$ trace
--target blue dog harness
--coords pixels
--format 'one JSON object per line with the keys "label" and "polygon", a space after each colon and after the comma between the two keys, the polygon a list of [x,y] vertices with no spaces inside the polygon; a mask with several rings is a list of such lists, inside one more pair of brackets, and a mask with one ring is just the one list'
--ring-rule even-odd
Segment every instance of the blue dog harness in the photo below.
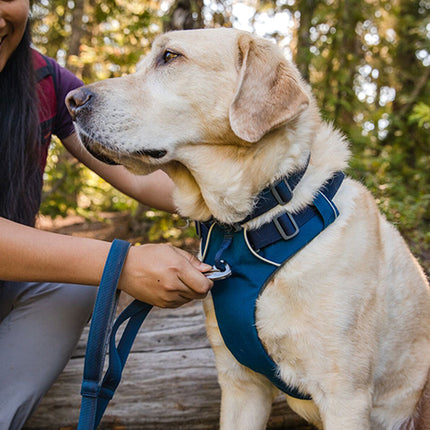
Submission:
{"label": "blue dog harness", "polygon": [[279,204],[284,204],[291,200],[293,189],[305,171],[302,171],[292,177],[283,179],[273,186],[267,188],[260,194],[253,214],[237,225],[231,226],[212,221],[200,224],[198,229],[201,233],[203,261],[222,270],[227,263],[231,270],[231,276],[216,283],[211,292],[219,328],[226,345],[237,360],[245,366],[267,377],[274,385],[287,394],[298,399],[311,399],[296,388],[288,386],[279,376],[278,367],[267,353],[258,336],[255,319],[256,301],[277,270],[288,260],[326,228],[336,219],[339,213],[332,200],[344,178],[344,174],[340,172],[336,173],[318,192],[311,205],[295,214],[286,212],[268,223],[255,230],[248,230],[242,226],[245,222],[258,216]]}

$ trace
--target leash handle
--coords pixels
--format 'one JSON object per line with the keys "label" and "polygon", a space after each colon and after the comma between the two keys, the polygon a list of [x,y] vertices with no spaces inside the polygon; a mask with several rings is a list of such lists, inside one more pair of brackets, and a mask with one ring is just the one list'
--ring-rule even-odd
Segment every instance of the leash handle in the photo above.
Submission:
{"label": "leash handle", "polygon": [[[107,370],[100,389],[96,413],[94,429],[97,427],[102,417],[120,382],[125,365],[132,346],[136,336],[142,324],[152,307],[153,306],[135,299],[120,315],[114,323],[110,337],[109,348],[109,366]],[[128,321],[118,345],[116,347],[116,334],[121,325]]]}
{"label": "leash handle", "polygon": [[[83,378],[81,389],[82,400],[78,426],[78,430],[92,430],[96,429],[110,400],[119,384],[124,366],[137,333],[142,323],[152,306],[136,300],[124,310],[113,325],[119,292],[117,286],[128,251],[131,245],[125,241],[115,239],[112,244],[104,268],[94,308],[86,350]],[[118,329],[127,319],[129,321],[117,348],[115,338]],[[109,345],[109,366],[102,383],[102,375],[108,343]]]}

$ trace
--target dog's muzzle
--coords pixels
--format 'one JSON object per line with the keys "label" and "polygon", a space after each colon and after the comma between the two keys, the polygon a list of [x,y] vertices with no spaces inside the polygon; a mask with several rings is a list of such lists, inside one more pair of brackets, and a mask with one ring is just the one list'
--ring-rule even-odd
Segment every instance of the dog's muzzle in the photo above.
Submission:
{"label": "dog's muzzle", "polygon": [[73,121],[76,121],[77,117],[85,111],[89,111],[92,103],[95,97],[94,93],[86,87],[80,87],[68,93],[66,97],[65,102]]}
{"label": "dog's muzzle", "polygon": [[[95,94],[85,87],[81,87],[68,93],[65,100],[66,105],[73,121],[78,122],[78,116],[89,112],[91,108],[91,105],[95,97]],[[101,162],[111,165],[116,165],[120,164],[110,158],[99,150],[97,150],[93,140],[85,134],[80,132],[79,134],[81,141],[90,154]]]}
{"label": "dog's muzzle", "polygon": [[[70,92],[66,98],[66,105],[74,122],[82,122],[85,116],[90,114],[96,95],[87,87],[81,87]],[[84,133],[80,132],[80,137],[83,144],[88,151],[97,159],[107,164],[114,165],[120,164],[110,158],[99,146],[103,148],[103,144],[93,139]],[[139,158],[144,157],[149,157],[157,160],[166,156],[167,151],[163,149],[142,149],[126,155]]]}
{"label": "dog's muzzle", "polygon": [[121,163],[118,163],[99,150],[97,150],[97,146],[101,146],[99,145],[101,144],[95,145],[93,140],[83,133],[79,133],[80,139],[82,143],[87,150],[93,157],[106,164],[113,165],[118,165]]}

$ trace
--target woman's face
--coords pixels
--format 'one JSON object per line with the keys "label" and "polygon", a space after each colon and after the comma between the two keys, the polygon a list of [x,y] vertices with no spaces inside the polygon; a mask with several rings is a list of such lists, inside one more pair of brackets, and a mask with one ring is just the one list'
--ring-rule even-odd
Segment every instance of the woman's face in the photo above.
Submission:
{"label": "woman's face", "polygon": [[24,34],[29,13],[29,0],[0,0],[0,72],[3,70],[8,60],[19,44]]}

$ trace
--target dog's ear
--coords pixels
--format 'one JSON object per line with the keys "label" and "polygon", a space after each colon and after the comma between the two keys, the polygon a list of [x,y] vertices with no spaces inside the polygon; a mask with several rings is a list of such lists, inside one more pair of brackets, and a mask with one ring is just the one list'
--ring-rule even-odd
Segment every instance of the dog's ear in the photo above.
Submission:
{"label": "dog's ear", "polygon": [[274,48],[269,42],[257,40],[248,35],[241,35],[238,41],[240,70],[239,81],[234,98],[229,110],[230,124],[233,132],[242,139],[249,142],[257,142],[268,132],[286,122],[293,119],[309,105],[309,99],[303,91],[296,75],[286,61],[278,55],[273,53]]}

